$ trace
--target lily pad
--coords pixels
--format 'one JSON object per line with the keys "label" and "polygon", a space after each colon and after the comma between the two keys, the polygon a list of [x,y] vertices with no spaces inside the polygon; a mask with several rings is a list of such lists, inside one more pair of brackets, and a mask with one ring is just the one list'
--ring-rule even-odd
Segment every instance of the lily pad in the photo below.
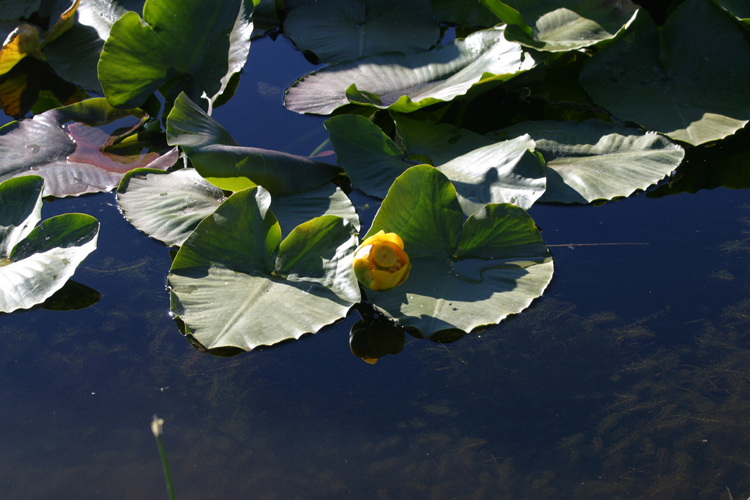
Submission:
{"label": "lily pad", "polygon": [[685,155],[683,148],[661,135],[615,125],[599,120],[587,120],[583,122],[571,121],[549,121],[523,122],[497,133],[499,138],[515,137],[527,133],[535,140],[537,150],[546,160],[547,188],[540,202],[587,203],[600,199],[609,200],[618,197],[627,197],[638,189],[643,190],[663,179],[678,167]]}
{"label": "lily pad", "polygon": [[98,78],[97,67],[104,43],[109,37],[112,26],[121,16],[130,11],[142,11],[145,0],[82,0],[77,10],[73,25],[61,36],[47,45],[44,50],[48,63],[61,77],[78,85],[83,88],[100,94],[104,93]]}
{"label": "lily pad", "polygon": [[[120,184],[117,194],[118,205],[124,217],[139,230],[168,245],[181,245],[200,222],[212,214],[225,199],[223,191],[203,179],[195,169],[182,169],[171,173],[150,169],[138,169],[126,174]],[[359,231],[359,219],[349,198],[335,185],[329,183],[316,189],[299,194],[275,196],[270,206],[281,225],[283,239],[296,226],[313,218],[328,215],[334,215],[346,219],[355,229]]]}
{"label": "lily pad", "polygon": [[660,31],[646,12],[640,12],[635,22],[622,37],[593,56],[584,67],[580,76],[581,82],[593,100],[621,119],[635,122],[650,130],[660,131],[674,139],[696,145],[724,138],[742,128],[750,119],[750,95],[745,87],[750,78],[750,50],[738,28],[721,10],[705,0],[687,0],[671,15]]}
{"label": "lily pad", "polygon": [[446,176],[433,167],[422,165],[410,168],[394,182],[380,209],[366,238],[382,230],[400,235],[412,264],[410,276],[404,283],[388,291],[367,291],[367,297],[375,306],[407,329],[414,329],[426,336],[439,336],[452,329],[468,332],[483,325],[498,323],[509,315],[518,313],[543,293],[553,274],[552,258],[533,221],[524,210],[509,204],[489,204],[464,221],[464,216],[452,185]]}
{"label": "lily pad", "polygon": [[561,0],[506,0],[502,2],[498,0],[481,0],[484,4],[509,26],[506,30],[507,39],[538,50],[555,52],[575,50],[611,39],[632,21],[639,7],[628,0],[613,2],[605,0],[578,0],[573,2]]}
{"label": "lily pad", "polygon": [[256,187],[235,193],[197,227],[177,253],[168,277],[172,312],[185,323],[185,332],[206,348],[234,347],[250,350],[260,345],[270,345],[315,331],[342,318],[353,304],[360,300],[358,285],[352,269],[352,256],[357,243],[356,231],[347,221],[335,216],[319,217],[297,226],[283,241],[278,221],[270,210],[270,196],[262,187]]}
{"label": "lily pad", "polygon": [[235,191],[261,185],[274,195],[302,192],[323,185],[337,176],[341,170],[332,165],[285,153],[257,148],[241,147],[221,125],[210,117],[183,93],[175,101],[174,107],[167,118],[167,140],[170,145],[179,145],[188,156],[196,170],[211,183],[224,190]]}
{"label": "lily pad", "polygon": [[291,8],[284,21],[284,34],[291,39],[300,50],[313,52],[321,62],[336,62],[389,51],[418,52],[427,50],[438,42],[441,30],[436,22],[429,0],[412,0],[405,2],[394,0],[351,0],[344,2],[337,0],[300,0]]}
{"label": "lily pad", "polygon": [[149,96],[160,89],[170,103],[181,91],[210,111],[214,103],[228,87],[229,81],[246,63],[252,32],[251,16],[254,2],[247,0],[219,0],[208,2],[201,0],[162,0],[146,2],[143,9],[143,19],[135,12],[127,12],[114,23],[102,50],[98,70],[99,78],[106,97],[113,106],[128,108],[141,106]]}
{"label": "lily pad", "polygon": [[96,247],[99,225],[95,218],[84,214],[66,214],[51,218],[34,227],[40,219],[43,178],[36,176],[25,176],[5,181],[0,186],[0,206],[4,207],[0,215],[0,312],[10,312],[20,309],[27,309],[43,302],[64,286],[77,267]]}
{"label": "lily pad", "polygon": [[181,245],[200,222],[213,213],[225,198],[222,191],[206,181],[193,169],[183,169],[169,173],[160,170],[148,169],[138,169],[125,174],[117,190],[117,199],[119,207],[124,217],[139,230],[169,246]]}
{"label": "lily pad", "polygon": [[545,191],[546,180],[544,169],[538,158],[529,151],[534,149],[534,141],[528,136],[516,138],[510,141],[497,142],[451,126],[437,126],[400,116],[397,120],[399,133],[407,153],[402,152],[377,126],[359,115],[339,115],[325,122],[338,159],[355,187],[370,195],[383,198],[395,179],[416,162],[421,163],[429,162],[453,182],[467,214],[473,213],[484,203],[513,203],[523,208],[529,208]]}
{"label": "lily pad", "polygon": [[[176,151],[169,151],[165,145],[142,143],[138,141],[127,148],[128,143],[118,145],[112,144],[113,137],[94,127],[85,124],[101,125],[124,116],[135,116],[134,125],[139,124],[140,110],[118,110],[112,107],[101,97],[43,113],[31,119],[9,123],[0,129],[0,181],[10,178],[30,174],[39,175],[45,179],[45,196],[75,196],[86,193],[108,191],[116,187],[125,173],[136,168],[149,166],[153,168],[166,169],[173,165],[177,159]],[[142,149],[150,146],[157,150],[143,154]],[[64,128],[64,123],[75,121]]]}
{"label": "lily pad", "polygon": [[500,27],[476,32],[464,39],[458,39],[430,51],[413,54],[391,53],[363,57],[352,61],[332,65],[304,76],[287,89],[285,97],[285,106],[294,112],[326,115],[345,104],[354,103],[402,112],[410,112],[428,105],[451,100],[456,96],[465,94],[473,84],[492,80],[503,81],[534,66],[535,62],[531,56],[523,51],[519,45],[505,40],[503,34],[504,28]]}

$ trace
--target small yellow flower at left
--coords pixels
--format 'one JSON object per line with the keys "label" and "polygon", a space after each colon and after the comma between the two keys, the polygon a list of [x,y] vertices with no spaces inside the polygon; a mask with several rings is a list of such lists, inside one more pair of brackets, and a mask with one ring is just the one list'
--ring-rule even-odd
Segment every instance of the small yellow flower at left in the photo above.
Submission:
{"label": "small yellow flower at left", "polygon": [[376,234],[364,240],[355,251],[353,267],[358,280],[365,286],[371,289],[381,291],[393,288],[401,284],[407,279],[411,268],[411,264],[408,256],[404,250],[404,241],[395,233],[386,233],[382,230]]}

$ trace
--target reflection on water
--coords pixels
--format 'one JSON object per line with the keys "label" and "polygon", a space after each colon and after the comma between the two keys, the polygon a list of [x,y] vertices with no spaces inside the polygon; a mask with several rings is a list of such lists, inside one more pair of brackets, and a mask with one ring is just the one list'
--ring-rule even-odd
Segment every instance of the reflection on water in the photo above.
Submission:
{"label": "reflection on water", "polygon": [[45,217],[81,210],[102,220],[99,247],[76,272],[75,281],[101,293],[100,300],[84,310],[54,311],[41,309],[0,316],[0,416],[5,432],[0,444],[0,499],[166,498],[164,480],[150,425],[154,413],[165,419],[163,439],[179,499],[233,498],[516,499],[600,498],[615,499],[728,498],[726,486],[736,500],[750,496],[750,423],[750,298],[747,231],[750,209],[745,191],[716,190],[652,199],[642,196],[598,207],[539,206],[530,210],[548,244],[642,243],[646,245],[554,246],[556,274],[545,295],[520,316],[454,343],[438,344],[407,337],[401,352],[369,365],[350,353],[349,330],[360,317],[354,312],[342,323],[296,341],[230,358],[217,358],[194,351],[169,318],[165,278],[170,265],[169,250],[134,230],[116,211],[113,194],[59,200],[45,205]]}

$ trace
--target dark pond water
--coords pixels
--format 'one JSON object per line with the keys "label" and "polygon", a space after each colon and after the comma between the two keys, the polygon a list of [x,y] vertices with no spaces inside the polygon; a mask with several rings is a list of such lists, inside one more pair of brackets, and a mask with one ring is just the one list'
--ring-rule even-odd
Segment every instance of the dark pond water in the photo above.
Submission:
{"label": "dark pond water", "polygon": [[[301,340],[226,359],[194,351],[169,318],[165,278],[171,263],[168,248],[138,232],[119,215],[113,193],[45,203],[43,217],[78,211],[96,216],[102,223],[98,249],[78,269],[75,280],[101,292],[101,301],[83,311],[59,312],[38,309],[0,316],[0,417],[4,430],[0,446],[0,499],[166,498],[164,480],[150,425],[154,413],[166,421],[163,435],[178,499],[237,498],[270,499],[410,499],[729,498],[727,487],[736,500],[750,496],[750,329],[750,196],[747,191],[721,188],[658,198],[640,195],[598,207],[537,205],[530,211],[555,255],[556,275],[544,296],[516,318],[448,345],[409,339],[402,352],[369,365],[350,354],[347,335],[358,315]],[[238,96],[213,114],[241,144],[308,155],[326,139],[321,118],[296,115],[280,107],[283,88],[311,67],[283,38],[254,42]]]}

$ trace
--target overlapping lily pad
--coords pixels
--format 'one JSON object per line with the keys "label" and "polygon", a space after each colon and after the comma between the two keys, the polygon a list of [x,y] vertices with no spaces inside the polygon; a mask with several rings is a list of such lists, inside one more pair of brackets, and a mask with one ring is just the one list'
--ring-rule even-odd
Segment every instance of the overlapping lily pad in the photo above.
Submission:
{"label": "overlapping lily pad", "polygon": [[274,195],[302,192],[322,185],[337,176],[341,170],[332,165],[285,153],[257,148],[241,147],[221,125],[210,117],[183,93],[175,101],[174,107],[167,118],[167,139],[170,145],[179,145],[188,156],[193,165],[204,178],[221,189],[232,191],[237,191],[258,185],[261,185]]}
{"label": "overlapping lily pad", "polygon": [[[114,144],[113,140],[119,136],[111,136],[95,127],[123,117],[134,116],[135,120],[131,124],[139,125],[138,117],[144,114],[139,110],[118,110],[112,107],[101,97],[43,113],[31,119],[10,123],[0,129],[0,181],[17,176],[32,174],[45,178],[45,196],[76,196],[84,193],[108,191],[116,187],[125,173],[136,168],[148,166],[161,169],[169,168],[177,159],[176,151],[170,151],[164,143],[157,140],[152,143],[147,139],[143,142],[133,136],[133,143]],[[74,121],[64,129],[63,124]],[[144,153],[143,148],[153,149]]]}
{"label": "overlapping lily pad", "polygon": [[352,255],[358,241],[354,227],[343,219],[333,216],[315,218],[294,228],[286,238],[281,241],[281,228],[269,207],[272,199],[261,186],[234,193],[209,217],[200,223],[183,245],[175,258],[168,278],[171,300],[171,311],[185,323],[185,331],[206,348],[232,347],[249,350],[261,345],[269,345],[313,332],[343,317],[352,305],[360,300],[358,285],[352,269]]}
{"label": "overlapping lily pad", "polygon": [[506,30],[507,39],[538,50],[557,52],[580,49],[615,37],[619,31],[631,21],[638,7],[628,0],[613,2],[605,0],[578,0],[574,1],[554,0],[506,0],[502,2],[498,0],[482,0],[484,4],[509,26]]}
{"label": "overlapping lily pad", "polygon": [[284,21],[284,34],[291,39],[300,50],[313,52],[321,62],[337,62],[388,51],[413,52],[425,51],[437,43],[441,31],[435,20],[429,0],[412,0],[405,2],[394,0],[351,0],[344,2],[337,0],[299,0],[293,3]]}
{"label": "overlapping lily pad", "polygon": [[512,203],[527,209],[544,193],[546,184],[544,168],[536,156],[529,151],[536,147],[528,135],[499,143],[483,137],[472,141],[473,135],[467,130],[467,141],[461,141],[462,134],[444,127],[436,127],[406,118],[400,119],[398,129],[406,150],[405,154],[374,124],[365,118],[357,115],[340,115],[325,122],[339,162],[343,166],[353,185],[371,196],[384,198],[394,179],[415,163],[429,162],[448,177],[454,184],[467,213],[471,213],[477,209],[476,203]]}
{"label": "overlapping lily pad", "polygon": [[588,203],[601,199],[607,200],[619,197],[627,197],[637,190],[644,190],[664,178],[678,167],[685,155],[684,150],[664,136],[654,133],[644,133],[639,130],[611,124],[598,120],[587,120],[583,122],[569,121],[550,121],[524,122],[497,133],[498,137],[505,138],[528,134],[535,140],[537,150],[546,160],[547,189],[541,198],[541,202]]}
{"label": "overlapping lily pad", "polygon": [[43,302],[61,288],[74,273],[77,267],[96,247],[99,225],[95,218],[84,214],[65,214],[48,219],[35,227],[41,218],[43,179],[37,176],[24,176],[5,181],[0,186],[0,281],[0,312],[10,312],[20,309],[26,309]]}
{"label": "overlapping lily pad", "polygon": [[581,82],[594,101],[603,106],[621,119],[635,122],[650,130],[661,131],[674,139],[697,145],[723,138],[734,133],[750,121],[750,95],[747,91],[747,83],[750,79],[750,50],[738,28],[722,11],[706,0],[687,0],[669,18],[659,30],[646,12],[639,12],[637,19],[624,36],[593,56],[581,72]]}
{"label": "overlapping lily pad", "polygon": [[251,16],[254,3],[250,0],[219,0],[208,2],[201,0],[162,0],[146,2],[143,9],[143,20],[137,12],[127,12],[114,23],[102,50],[98,70],[99,78],[106,97],[113,106],[126,108],[141,106],[150,95],[161,89],[171,102],[180,92],[184,92],[205,109],[209,109],[228,87],[231,77],[240,71],[247,58],[252,32]]}
{"label": "overlapping lily pad", "polygon": [[439,336],[446,331],[455,330],[466,332],[483,325],[498,323],[509,315],[518,313],[543,293],[553,274],[552,258],[532,220],[523,209],[507,204],[490,204],[464,221],[464,216],[452,184],[441,172],[430,166],[423,165],[410,168],[394,182],[365,238],[381,230],[400,234],[412,264],[410,277],[398,287],[382,292],[367,290],[367,297],[379,309],[405,327],[417,330],[427,336]]}
{"label": "overlapping lily pad", "polygon": [[292,111],[325,115],[350,102],[404,112],[410,112],[428,105],[450,100],[467,92],[470,87],[479,82],[492,80],[503,81],[534,66],[535,62],[531,56],[523,51],[519,45],[505,40],[503,35],[504,27],[475,32],[465,39],[457,39],[432,51],[413,54],[390,53],[364,57],[352,61],[332,65],[302,77],[286,91],[285,106]]}
{"label": "overlapping lily pad", "polygon": [[[131,224],[148,235],[169,245],[181,245],[200,222],[212,214],[225,199],[223,191],[203,179],[195,169],[182,169],[171,173],[150,169],[138,169],[127,174],[120,183],[117,194],[118,204],[123,215]],[[359,231],[359,219],[349,198],[335,185],[329,183],[316,189],[293,195],[281,195],[273,197],[271,208],[281,225],[283,239],[296,226],[314,218],[326,215],[335,215],[348,221],[355,229]]]}
{"label": "overlapping lily pad", "polygon": [[45,47],[45,53],[47,61],[57,74],[69,81],[74,82],[82,88],[103,94],[102,88],[97,76],[97,67],[103,46],[109,36],[112,26],[121,16],[130,11],[142,12],[145,0],[82,0],[76,12],[73,24],[68,31]]}

